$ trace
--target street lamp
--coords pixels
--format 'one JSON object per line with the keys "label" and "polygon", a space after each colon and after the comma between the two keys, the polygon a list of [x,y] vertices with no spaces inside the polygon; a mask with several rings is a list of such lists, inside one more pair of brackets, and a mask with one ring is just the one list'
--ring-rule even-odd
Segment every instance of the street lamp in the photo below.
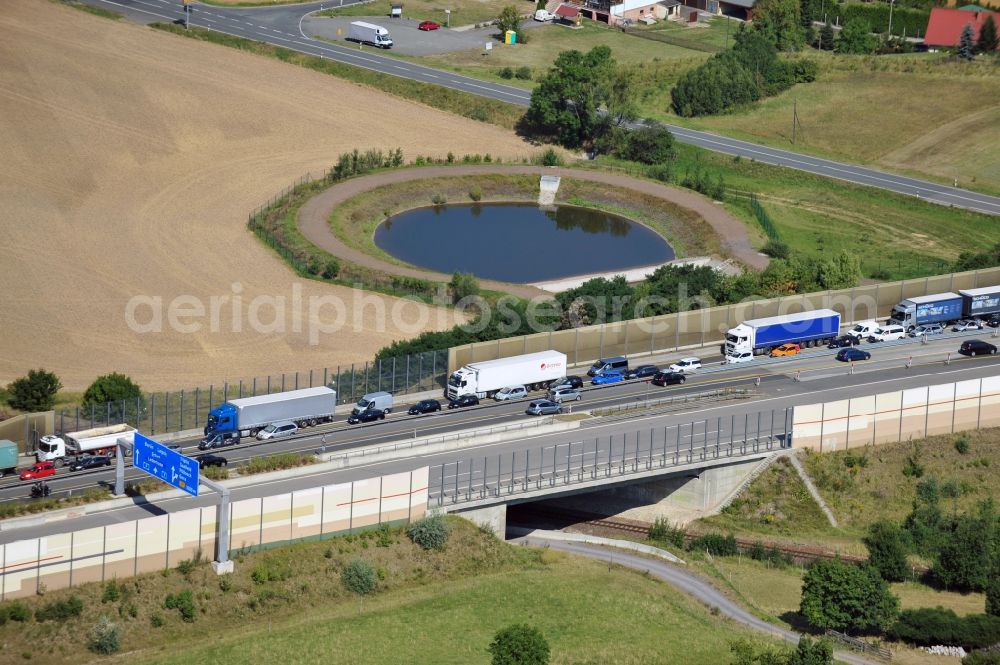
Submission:
{"label": "street lamp", "polygon": [[895,0],[890,0],[890,11],[888,24],[888,28],[889,38],[893,37],[892,36],[891,28],[892,26],[892,17],[893,7]]}
{"label": "street lamp", "polygon": [[451,9],[445,9],[446,19],[446,28],[450,28],[450,19]]}

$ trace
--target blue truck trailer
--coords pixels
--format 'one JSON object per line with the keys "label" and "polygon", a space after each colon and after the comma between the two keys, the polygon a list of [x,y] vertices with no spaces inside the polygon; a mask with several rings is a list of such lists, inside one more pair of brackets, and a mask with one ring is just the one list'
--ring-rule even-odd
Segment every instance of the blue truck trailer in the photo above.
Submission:
{"label": "blue truck trailer", "polygon": [[960,290],[959,293],[962,297],[963,302],[962,317],[967,318],[987,318],[1000,312],[1000,286],[994,286],[974,289]]}
{"label": "blue truck trailer", "polygon": [[787,343],[795,343],[805,347],[825,344],[837,337],[840,327],[840,314],[828,308],[806,312],[749,320],[728,331],[726,335],[725,354],[728,360],[749,352],[755,355],[769,354],[772,349]]}
{"label": "blue truck trailer", "polygon": [[902,325],[908,332],[919,325],[938,323],[946,325],[961,319],[963,315],[963,296],[950,292],[945,293],[914,297],[902,301],[893,307],[888,323]]}

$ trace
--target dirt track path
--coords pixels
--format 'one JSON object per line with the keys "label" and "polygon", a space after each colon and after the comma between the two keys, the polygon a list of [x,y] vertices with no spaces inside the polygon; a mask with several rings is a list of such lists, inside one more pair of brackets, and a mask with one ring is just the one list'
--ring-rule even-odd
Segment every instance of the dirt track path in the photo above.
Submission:
{"label": "dirt track path", "polygon": [[[695,211],[705,219],[719,235],[725,252],[736,260],[754,268],[765,268],[769,259],[753,249],[745,226],[721,207],[698,194],[681,189],[624,175],[579,169],[532,166],[512,166],[483,165],[471,166],[435,167],[389,171],[349,180],[331,187],[309,201],[300,209],[297,221],[300,230],[310,241],[334,255],[363,266],[397,275],[448,282],[451,275],[396,265],[347,246],[330,231],[328,220],[334,208],[354,196],[378,187],[416,179],[483,174],[540,175],[553,175],[602,183],[647,194]],[[546,294],[534,286],[486,280],[480,282],[484,288],[504,291],[528,298]]]}

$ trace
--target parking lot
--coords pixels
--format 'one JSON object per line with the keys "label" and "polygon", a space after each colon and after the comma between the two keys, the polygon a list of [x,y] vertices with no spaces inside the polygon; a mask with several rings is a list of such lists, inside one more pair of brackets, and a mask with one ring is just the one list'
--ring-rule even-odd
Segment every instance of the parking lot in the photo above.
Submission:
{"label": "parking lot", "polygon": [[[495,49],[502,47],[496,27],[472,28],[465,26],[455,29],[442,28],[432,31],[418,31],[419,20],[403,18],[346,16],[342,18],[318,17],[310,15],[302,21],[302,30],[309,37],[338,41],[357,47],[357,43],[345,41],[352,21],[364,21],[384,27],[388,30],[393,41],[393,52],[411,56],[421,56],[475,49],[485,51],[485,43],[492,41]],[[521,29],[534,29],[542,27],[542,23],[528,20],[523,23]],[[376,48],[365,44],[364,49]]]}

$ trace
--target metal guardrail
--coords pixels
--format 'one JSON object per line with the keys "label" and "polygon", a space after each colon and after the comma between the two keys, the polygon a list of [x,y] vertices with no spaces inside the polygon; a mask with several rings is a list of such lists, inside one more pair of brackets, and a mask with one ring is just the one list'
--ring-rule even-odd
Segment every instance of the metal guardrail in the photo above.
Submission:
{"label": "metal guardrail", "polygon": [[887,659],[892,659],[892,652],[888,649],[850,636],[828,628],[825,632],[825,636],[829,637],[849,646],[854,649],[866,653],[872,653]]}
{"label": "metal guardrail", "polygon": [[749,398],[758,394],[755,390],[732,388],[725,388],[719,390],[648,400],[636,395],[636,401],[617,406],[597,409],[590,411],[595,415],[603,417],[624,414],[639,410],[655,409],[662,406],[683,406],[693,402],[710,402]]}
{"label": "metal guardrail", "polygon": [[[401,450],[411,449],[428,445],[463,439],[467,439],[499,433],[537,428],[554,423],[554,416],[543,416],[536,419],[516,422],[505,425],[471,430],[462,430],[437,436],[425,437],[415,437],[404,442],[396,442],[390,445],[385,445],[374,448],[369,448],[348,452],[330,457],[329,461],[360,457]],[[326,452],[325,444],[317,449],[317,454]]]}
{"label": "metal guardrail", "polygon": [[[438,506],[455,505],[484,499],[508,497],[549,488],[572,486],[603,479],[624,478],[657,470],[781,450],[790,447],[791,443],[784,433],[750,437],[747,432],[738,440],[708,442],[707,421],[704,438],[697,449],[694,445],[695,437],[702,438],[692,429],[686,444],[681,441],[679,431],[676,444],[667,441],[665,432],[662,443],[654,443],[651,429],[648,448],[643,449],[641,442],[644,430],[621,435],[621,445],[617,446],[618,435],[514,452],[509,454],[462,460],[432,468],[430,474],[429,500]],[[630,449],[629,438],[635,438],[635,449]]]}

